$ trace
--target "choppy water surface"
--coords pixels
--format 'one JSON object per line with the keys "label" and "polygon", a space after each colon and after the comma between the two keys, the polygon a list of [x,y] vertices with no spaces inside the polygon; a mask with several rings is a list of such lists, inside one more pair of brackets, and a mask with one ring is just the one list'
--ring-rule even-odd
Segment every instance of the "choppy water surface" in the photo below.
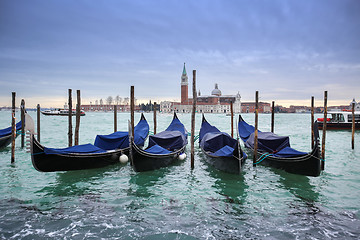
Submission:
{"label": "choppy water surface", "polygon": [[[283,171],[261,166],[253,168],[251,159],[247,161],[242,175],[227,174],[207,166],[196,142],[195,170],[190,170],[190,143],[186,160],[170,167],[154,171],[139,173],[134,172],[129,165],[115,165],[99,169],[67,172],[45,173],[38,172],[32,167],[30,154],[20,147],[20,136],[16,141],[16,164],[10,164],[10,147],[0,150],[0,238],[9,239],[97,239],[101,238],[120,239],[238,239],[242,238],[261,239],[328,239],[333,238],[346,239],[359,238],[360,230],[360,190],[360,132],[355,133],[355,150],[351,150],[351,131],[333,131],[327,133],[326,160],[325,171],[317,178],[289,174]],[[276,114],[275,132],[281,135],[290,135],[292,146],[299,150],[310,151],[310,114],[305,114]],[[88,113],[81,118],[80,143],[93,143],[96,134],[107,134],[113,132],[113,113]],[[67,118],[61,117],[41,116],[41,143],[50,147],[67,147]],[[206,116],[209,122],[224,131],[230,132],[230,116],[210,114]],[[158,131],[164,130],[172,119],[172,115],[158,114]],[[259,115],[259,128],[267,132],[270,127],[270,115]],[[118,130],[126,130],[129,113],[118,113]],[[2,111],[0,115],[0,129],[10,125],[10,112]],[[190,131],[190,114],[180,114],[179,118]],[[254,114],[244,114],[244,119],[250,123],[254,122]],[[152,129],[152,113],[145,114]],[[196,123],[198,133],[200,126],[201,116],[197,115]],[[136,113],[135,118],[137,123],[140,115]],[[33,111],[31,115],[36,119]]]}

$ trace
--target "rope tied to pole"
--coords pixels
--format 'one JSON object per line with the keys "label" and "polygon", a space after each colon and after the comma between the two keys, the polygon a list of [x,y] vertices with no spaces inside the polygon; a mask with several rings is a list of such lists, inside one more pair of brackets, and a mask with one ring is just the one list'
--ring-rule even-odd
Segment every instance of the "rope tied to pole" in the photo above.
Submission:
{"label": "rope tied to pole", "polygon": [[261,155],[257,162],[253,163],[256,165],[260,163],[264,160],[269,156],[273,154],[270,153],[265,153]]}
{"label": "rope tied to pole", "polygon": [[22,130],[18,130],[17,132],[16,130],[16,135],[27,135],[24,133],[22,133]]}

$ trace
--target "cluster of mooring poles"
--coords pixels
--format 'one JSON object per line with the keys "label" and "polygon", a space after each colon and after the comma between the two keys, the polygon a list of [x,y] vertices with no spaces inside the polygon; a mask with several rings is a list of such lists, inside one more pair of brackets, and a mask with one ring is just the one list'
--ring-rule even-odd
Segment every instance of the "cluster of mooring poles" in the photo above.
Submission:
{"label": "cluster of mooring poles", "polygon": [[[326,136],[327,114],[327,100],[328,96],[327,91],[324,91],[324,112],[323,131],[321,153],[321,170],[324,170],[325,164],[325,148]],[[255,98],[255,126],[254,147],[253,162],[253,166],[256,166],[257,159],[258,137],[258,111],[259,113],[258,106],[258,91],[256,91]],[[314,114],[314,96],[312,96],[311,99],[311,147],[314,148],[314,121],[315,123]],[[355,122],[354,111],[355,103],[353,103],[352,106],[352,149],[354,149],[354,142]],[[272,106],[271,127],[271,132],[275,133],[274,132],[274,119],[275,105],[274,107],[275,102],[273,100],[272,102]]]}
{"label": "cluster of mooring poles", "polygon": [[[193,102],[191,118],[191,169],[194,169],[194,157],[195,127],[195,118],[197,98],[196,89],[196,70],[193,70],[193,82],[192,86],[193,90]],[[11,152],[11,163],[15,162],[15,139],[17,134],[15,114],[15,103],[16,93],[12,91],[12,115]],[[259,92],[256,90],[255,97],[255,120],[254,143],[253,166],[256,166],[258,145],[258,127],[259,101]],[[324,170],[325,160],[326,124],[327,126],[327,90],[324,93],[324,115],[321,154],[322,161],[321,162],[321,169]],[[72,127],[72,89],[68,89],[68,147],[72,146],[72,140],[73,136]],[[74,145],[79,145],[79,134],[81,110],[81,103],[80,90],[77,90],[76,119]],[[134,91],[134,86],[131,86],[130,95],[130,105],[131,117],[130,121],[131,127],[131,134],[130,138],[134,138],[134,112],[135,108]],[[20,107],[21,113],[21,119],[22,123],[21,132],[17,131],[21,134],[21,148],[24,148],[25,126],[25,100],[22,98]],[[314,148],[315,139],[314,132],[314,95],[311,98],[311,147]],[[354,113],[355,103],[352,103],[352,138],[351,142],[352,148],[354,150],[355,117]],[[40,143],[40,104],[37,104],[37,139]],[[156,115],[157,107],[157,103],[154,102],[153,112],[154,128],[154,134],[156,134],[157,122]],[[274,134],[274,125],[275,101],[272,101],[271,130]],[[114,132],[117,132],[117,105],[114,105]],[[230,102],[231,118],[231,137],[233,137],[233,101]]]}
{"label": "cluster of mooring poles", "polygon": [[[73,144],[72,137],[73,139],[72,114],[72,89],[68,89],[68,145],[70,148]],[[77,97],[76,112],[75,116],[76,116],[75,128],[74,145],[79,145],[79,135],[81,107],[81,99],[80,90],[77,90]]]}
{"label": "cluster of mooring poles", "polygon": [[24,130],[25,128],[25,100],[23,99],[22,98],[20,106],[21,118],[21,130],[17,129],[16,128],[16,120],[15,116],[16,104],[16,92],[12,92],[12,96],[11,121],[11,163],[15,163],[15,140],[18,134],[21,134],[21,148],[24,148],[25,138]]}

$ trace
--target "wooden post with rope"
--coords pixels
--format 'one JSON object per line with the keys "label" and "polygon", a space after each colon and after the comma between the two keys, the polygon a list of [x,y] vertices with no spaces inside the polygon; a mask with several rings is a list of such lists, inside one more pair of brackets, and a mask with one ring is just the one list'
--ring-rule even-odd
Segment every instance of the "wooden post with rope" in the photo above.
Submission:
{"label": "wooden post with rope", "polygon": [[16,131],[15,114],[15,104],[16,92],[12,92],[12,125],[12,132],[11,139],[12,143],[11,150],[11,163],[14,163],[15,161],[15,145]]}
{"label": "wooden post with rope", "polygon": [[271,132],[274,133],[274,121],[275,107],[275,101],[272,101],[272,106],[271,121]]}
{"label": "wooden post with rope", "polygon": [[24,148],[25,142],[25,101],[23,98],[21,101],[21,109],[20,107],[21,113],[21,124],[22,122],[21,127],[21,148]]}
{"label": "wooden post with rope", "polygon": [[314,125],[314,96],[312,96],[311,99],[311,148],[313,149],[315,147],[314,142],[315,144]]}
{"label": "wooden post with rope", "polygon": [[77,97],[76,114],[76,118],[75,135],[75,145],[79,145],[79,136],[80,120],[80,111],[81,103],[80,90],[77,90]]}
{"label": "wooden post with rope", "polygon": [[193,94],[193,102],[191,120],[191,169],[194,169],[194,155],[195,155],[194,151],[195,127],[195,120],[196,102],[196,96],[197,98],[196,91],[196,70],[193,70],[193,82],[192,86]]}
{"label": "wooden post with rope", "polygon": [[233,139],[233,103],[234,102],[230,101],[230,105],[231,117],[231,136]]}
{"label": "wooden post with rope", "polygon": [[156,134],[157,123],[156,114],[157,108],[157,104],[158,103],[154,102],[153,110],[153,114],[154,126],[154,134]]}
{"label": "wooden post with rope", "polygon": [[324,170],[325,162],[325,147],[326,137],[327,119],[327,91],[325,91],[324,94],[324,114],[323,129],[322,144],[321,159],[322,157],[321,166],[321,170]]}
{"label": "wooden post with rope", "polygon": [[73,134],[72,129],[72,89],[68,89],[68,120],[68,146],[71,147],[72,145],[72,138]]}
{"label": "wooden post with rope", "polygon": [[40,143],[40,104],[37,104],[37,139]]}
{"label": "wooden post with rope", "polygon": [[352,149],[354,149],[354,143],[355,127],[355,104],[353,101],[352,106]]}
{"label": "wooden post with rope", "polygon": [[255,130],[254,143],[253,166],[256,166],[257,158],[258,141],[258,91],[256,91],[255,101],[256,99],[255,106]]}

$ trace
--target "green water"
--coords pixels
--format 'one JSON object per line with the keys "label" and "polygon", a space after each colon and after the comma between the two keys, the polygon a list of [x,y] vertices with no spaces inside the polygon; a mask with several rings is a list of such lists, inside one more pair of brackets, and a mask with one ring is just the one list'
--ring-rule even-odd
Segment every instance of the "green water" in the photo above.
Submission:
{"label": "green water", "polygon": [[[134,172],[129,165],[115,165],[99,169],[67,172],[47,173],[37,172],[32,166],[30,154],[20,147],[20,137],[16,141],[16,164],[10,164],[10,146],[0,151],[0,239],[205,239],[239,239],[243,238],[258,239],[358,239],[360,232],[360,173],[360,131],[355,134],[355,150],[351,150],[351,131],[327,131],[326,144],[326,162],[325,171],[317,178],[291,174],[264,166],[252,167],[252,159],[247,161],[242,175],[227,174],[214,169],[206,164],[197,143],[195,143],[195,169],[190,169],[190,143],[187,149],[188,156],[185,160],[167,168],[154,171],[139,173]],[[310,114],[277,114],[275,124],[275,132],[281,135],[290,135],[292,147],[302,151],[310,151]],[[93,143],[96,134],[107,134],[113,132],[113,113],[88,113],[81,118],[80,143]],[[49,147],[67,147],[67,118],[61,117],[41,116],[41,143]],[[230,117],[223,115],[207,114],[207,121],[224,131],[230,132]],[[172,119],[171,114],[158,114],[157,119],[158,132],[165,129]],[[270,115],[262,114],[259,118],[259,128],[264,131],[268,131],[270,127]],[[128,113],[118,113],[118,130],[127,130]],[[2,111],[0,115],[0,129],[10,125],[10,112]],[[179,118],[190,132],[190,114],[178,114]],[[254,114],[244,114],[243,118],[250,123],[254,122]],[[152,112],[144,115],[153,129]],[[201,116],[197,115],[196,124],[197,135],[200,127]],[[135,122],[139,120],[140,114],[135,114]],[[36,113],[30,112],[34,119]]]}

